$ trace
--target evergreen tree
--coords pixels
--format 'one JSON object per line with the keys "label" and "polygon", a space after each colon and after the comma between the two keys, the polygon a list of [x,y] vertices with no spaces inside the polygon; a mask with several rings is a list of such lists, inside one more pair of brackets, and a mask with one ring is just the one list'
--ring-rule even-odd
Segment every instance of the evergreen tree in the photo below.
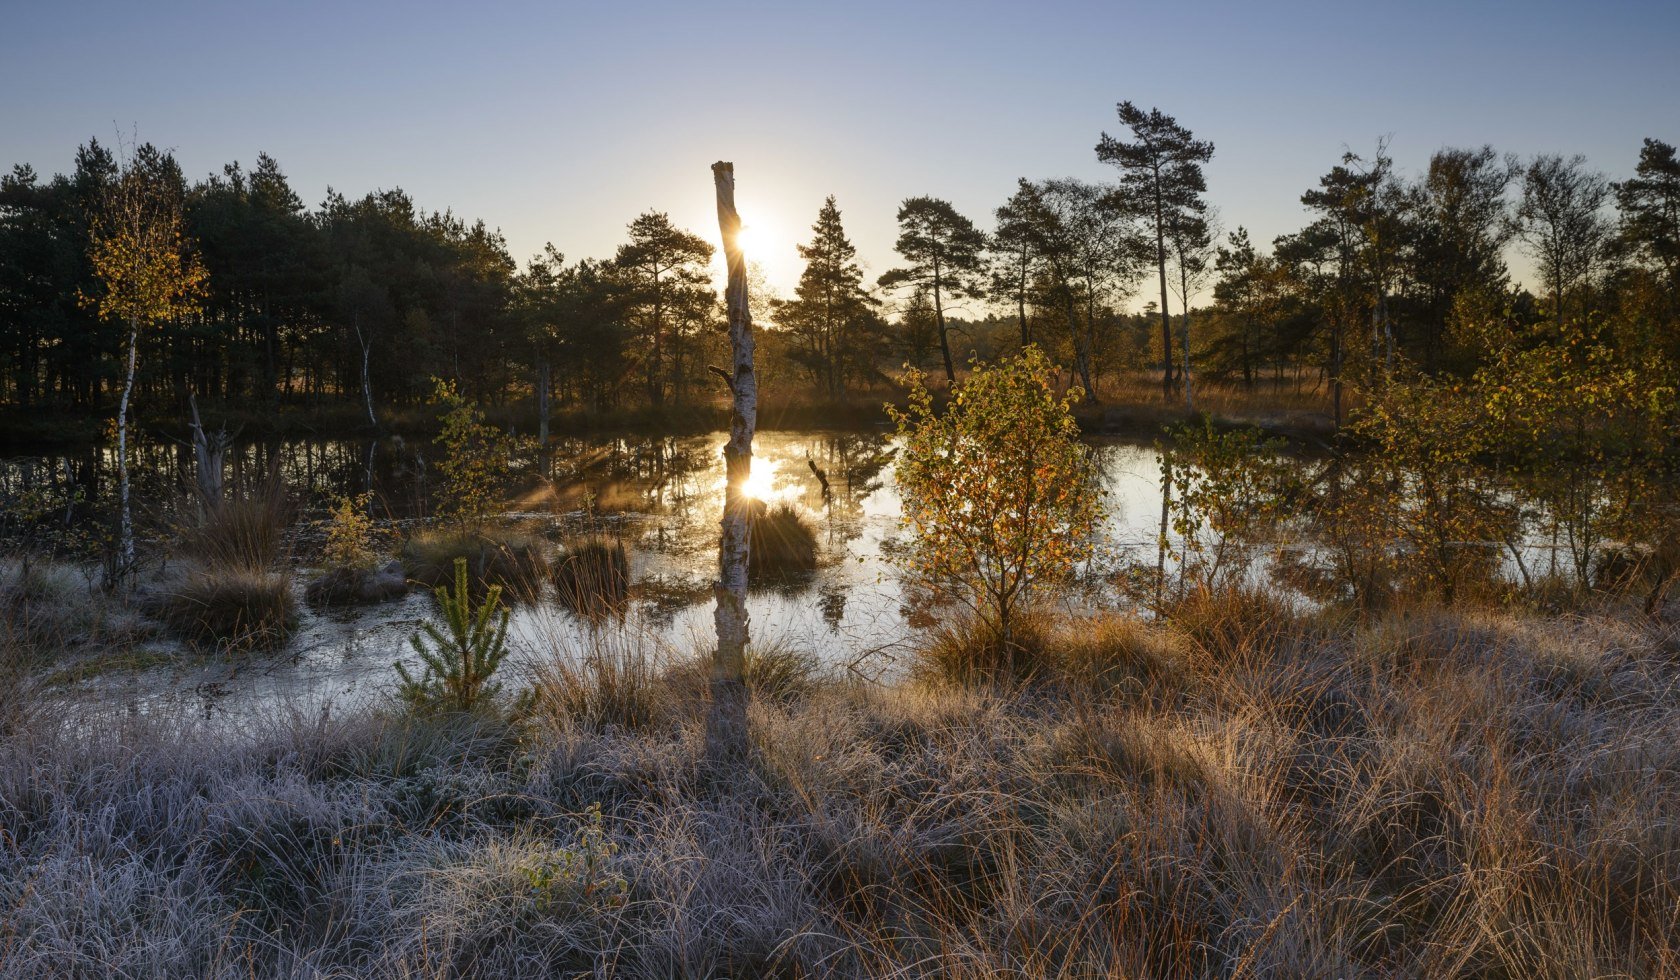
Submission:
{"label": "evergreen tree", "polygon": [[1152,224],[1155,241],[1155,261],[1159,276],[1164,395],[1170,398],[1173,382],[1172,336],[1167,284],[1168,236],[1175,217],[1186,218],[1200,214],[1206,208],[1202,196],[1207,189],[1201,165],[1210,160],[1214,151],[1213,143],[1194,139],[1192,132],[1155,107],[1146,113],[1127,100],[1116,106],[1120,122],[1131,130],[1133,141],[1126,142],[1103,133],[1096,149],[1099,160],[1113,164],[1121,171],[1120,190],[1124,201]]}
{"label": "evergreen tree", "polygon": [[980,296],[985,236],[947,201],[930,197],[914,197],[904,201],[897,214],[900,234],[895,247],[907,264],[881,275],[879,285],[889,289],[907,284],[926,291],[931,298],[947,383],[954,383],[955,377],[945,317],[945,301],[952,298],[966,298]]}
{"label": "evergreen tree", "polygon": [[704,297],[712,296],[706,266],[713,256],[713,246],[698,235],[676,228],[664,212],[647,211],[629,224],[630,241],[619,248],[615,263],[621,275],[630,306],[628,312],[638,346],[643,353],[642,369],[649,403],[656,407],[663,406],[674,382],[672,367],[677,361],[678,328],[683,318]]}
{"label": "evergreen tree", "polygon": [[1478,292],[1485,295],[1502,293],[1508,278],[1502,254],[1512,232],[1505,193],[1519,170],[1514,158],[1498,156],[1490,145],[1475,150],[1446,148],[1431,156],[1426,176],[1410,193],[1409,209],[1414,221],[1411,276],[1419,291],[1417,315],[1422,363],[1426,371],[1435,371],[1444,352],[1449,319],[1460,298]]}
{"label": "evergreen tree", "polygon": [[992,293],[996,300],[1013,304],[1016,310],[1021,346],[1026,348],[1031,341],[1027,311],[1030,288],[1036,269],[1037,255],[1033,248],[1032,217],[1041,206],[1038,188],[1025,178],[1019,178],[1015,195],[995,210],[996,228],[990,244],[994,255]]}
{"label": "evergreen tree", "polygon": [[1672,297],[1680,297],[1680,163],[1674,146],[1659,140],[1646,138],[1642,147],[1634,178],[1613,185],[1622,217],[1621,240],[1628,253],[1662,272]]}
{"label": "evergreen tree", "polygon": [[775,305],[776,322],[792,339],[795,358],[831,397],[843,396],[850,381],[861,380],[874,372],[873,346],[882,334],[875,299],[864,290],[861,269],[855,261],[856,249],[846,236],[835,198],[831,194],[818,213],[811,242],[797,248],[806,265],[795,291],[796,298]]}

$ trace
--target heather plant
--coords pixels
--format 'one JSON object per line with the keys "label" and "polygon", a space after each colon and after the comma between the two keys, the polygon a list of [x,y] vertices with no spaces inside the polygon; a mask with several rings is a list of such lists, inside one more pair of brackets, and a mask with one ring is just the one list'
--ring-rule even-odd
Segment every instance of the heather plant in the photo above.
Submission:
{"label": "heather plant", "polygon": [[500,684],[492,679],[507,652],[506,636],[509,613],[501,602],[501,586],[490,586],[483,600],[475,606],[470,592],[466,560],[456,559],[453,589],[440,585],[435,593],[444,618],[444,630],[429,622],[421,623],[421,631],[410,638],[422,665],[422,671],[417,677],[399,662],[395,666],[400,679],[399,696],[412,707],[423,712],[469,712],[488,704],[500,691]]}

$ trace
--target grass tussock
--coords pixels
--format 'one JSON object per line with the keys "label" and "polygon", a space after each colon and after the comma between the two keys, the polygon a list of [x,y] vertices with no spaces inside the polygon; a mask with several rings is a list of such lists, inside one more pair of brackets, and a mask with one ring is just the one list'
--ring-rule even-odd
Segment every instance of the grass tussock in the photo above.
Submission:
{"label": "grass tussock", "polygon": [[394,561],[378,567],[343,566],[330,568],[310,580],[305,588],[305,598],[312,606],[339,607],[378,603],[401,597],[408,591],[408,581],[401,563]]}
{"label": "grass tussock", "polygon": [[8,910],[0,974],[21,976],[480,975],[963,977],[1655,977],[1680,975],[1680,701],[1680,638],[1637,615],[1566,620],[1419,610],[1362,622],[1301,617],[1266,641],[1181,620],[1043,619],[1033,684],[865,686],[801,671],[797,697],[754,692],[752,759],[726,780],[702,778],[703,714],[693,667],[626,646],[546,686],[520,721],[301,712],[231,730],[168,715],[39,723],[0,740],[0,906]]}
{"label": "grass tussock", "polygon": [[298,623],[297,604],[289,575],[244,567],[189,570],[177,583],[149,594],[145,604],[151,612],[189,642],[201,647],[234,651],[274,649],[284,645]]}
{"label": "grass tussock", "polygon": [[407,540],[401,554],[401,562],[408,576],[429,588],[435,588],[453,581],[455,563],[458,557],[467,561],[469,583],[476,596],[480,596],[493,585],[500,586],[506,600],[529,600],[539,595],[550,574],[546,543],[540,537],[512,530],[481,528],[436,528],[420,531]]}
{"label": "grass tussock", "polygon": [[798,510],[785,503],[772,507],[760,501],[753,501],[750,506],[749,521],[750,527],[748,573],[751,580],[766,582],[784,581],[808,575],[816,569],[816,533]]}
{"label": "grass tussock", "polygon": [[1173,697],[1193,686],[1203,652],[1184,634],[1129,614],[1112,613],[1078,616],[1061,616],[1035,609],[1015,619],[1008,640],[971,618],[958,618],[934,631],[917,651],[912,674],[926,681],[964,685],[1039,685],[1096,697]]}
{"label": "grass tussock", "polygon": [[293,516],[293,504],[281,483],[272,480],[249,493],[229,496],[213,506],[207,507],[198,523],[182,532],[180,547],[185,556],[201,565],[214,568],[271,568],[282,556],[286,535]]}
{"label": "grass tussock", "polygon": [[591,537],[570,544],[553,565],[553,578],[557,599],[563,607],[581,615],[596,616],[623,610],[628,602],[630,581],[629,561],[622,542]]}

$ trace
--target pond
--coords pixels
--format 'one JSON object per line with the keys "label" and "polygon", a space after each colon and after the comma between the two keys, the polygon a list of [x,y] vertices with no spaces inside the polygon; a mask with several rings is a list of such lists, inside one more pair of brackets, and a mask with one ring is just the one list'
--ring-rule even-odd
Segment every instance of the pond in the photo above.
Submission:
{"label": "pond", "polygon": [[[555,542],[595,533],[624,543],[634,585],[624,618],[595,623],[575,616],[550,600],[517,604],[511,620],[509,666],[526,673],[556,658],[631,652],[671,659],[695,656],[710,648],[718,527],[725,492],[721,451],[727,434],[559,438],[518,484],[504,520]],[[891,675],[922,631],[949,613],[918,602],[890,556],[902,543],[899,499],[892,475],[895,437],[885,432],[765,431],[755,441],[753,488],[759,499],[795,508],[816,531],[818,566],[809,578],[752,589],[748,604],[754,645],[774,644],[868,676]],[[388,695],[394,684],[393,662],[414,660],[408,637],[436,610],[431,596],[417,589],[400,600],[346,611],[317,611],[300,602],[301,625],[283,650],[266,654],[219,655],[188,652],[170,641],[155,641],[153,668],[106,673],[79,685],[91,702],[145,712],[167,705],[236,716],[260,709],[338,710]],[[251,484],[276,471],[303,503],[290,546],[303,582],[320,551],[318,521],[332,495],[373,488],[383,528],[395,539],[425,522],[430,442],[388,438],[378,443],[308,439],[243,446],[229,459],[229,485]],[[1105,495],[1104,559],[1154,558],[1160,515],[1159,457],[1152,446],[1113,440],[1092,441]],[[154,535],[180,523],[192,462],[181,446],[151,444],[139,450],[141,516]],[[13,460],[0,473],[9,482],[66,472],[97,493],[109,482],[110,454],[94,451],[78,456]],[[1082,592],[1080,604],[1118,602],[1112,589]],[[812,467],[822,470],[831,488],[826,496]]]}

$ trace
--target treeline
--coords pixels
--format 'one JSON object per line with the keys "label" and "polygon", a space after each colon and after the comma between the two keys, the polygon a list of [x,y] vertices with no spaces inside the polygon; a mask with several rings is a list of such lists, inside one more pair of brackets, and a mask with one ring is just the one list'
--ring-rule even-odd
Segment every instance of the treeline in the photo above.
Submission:
{"label": "treeline", "polygon": [[[1404,367],[1437,376],[1469,376],[1498,355],[1487,324],[1502,324],[1498,344],[1556,341],[1569,321],[1610,323],[1625,339],[1680,364],[1680,165],[1673,145],[1646,139],[1632,177],[1613,183],[1578,157],[1513,158],[1488,147],[1439,150],[1421,175],[1401,175],[1381,142],[1369,155],[1347,154],[1301,196],[1310,222],[1264,246],[1239,227],[1223,230],[1202,171],[1215,149],[1166,114],[1121,103],[1122,136],[1101,135],[1096,157],[1116,167],[1115,181],[1022,180],[984,224],[935,197],[908,198],[900,209],[896,267],[866,283],[832,196],[819,209],[794,297],[755,295],[766,374],[835,400],[887,381],[905,361],[954,378],[972,351],[985,355],[1033,342],[1045,348],[1094,401],[1127,375],[1155,371],[1165,396],[1193,402],[1196,382],[1307,385],[1322,392],[1339,425],[1348,386]],[[139,341],[137,394],[153,406],[184,406],[188,396],[269,407],[343,401],[377,421],[381,408],[424,400],[440,376],[480,403],[530,398],[541,412],[683,406],[717,393],[706,367],[720,359],[723,311],[710,279],[711,242],[651,210],[632,220],[614,256],[569,260],[551,246],[521,267],[498,231],[447,212],[425,211],[399,189],[350,198],[331,190],[319,207],[307,207],[271,156],[191,183],[170,155],[142,145],[124,161],[95,140],[77,150],[73,171],[46,179],[24,164],[0,180],[0,401],[21,409],[110,410],[124,374],[126,327],[97,314],[101,287],[90,259],[91,229],[126,165],[181,210],[182,243],[206,273],[194,311],[147,330]],[[1515,244],[1534,261],[1535,290],[1516,287],[1506,261]]]}

